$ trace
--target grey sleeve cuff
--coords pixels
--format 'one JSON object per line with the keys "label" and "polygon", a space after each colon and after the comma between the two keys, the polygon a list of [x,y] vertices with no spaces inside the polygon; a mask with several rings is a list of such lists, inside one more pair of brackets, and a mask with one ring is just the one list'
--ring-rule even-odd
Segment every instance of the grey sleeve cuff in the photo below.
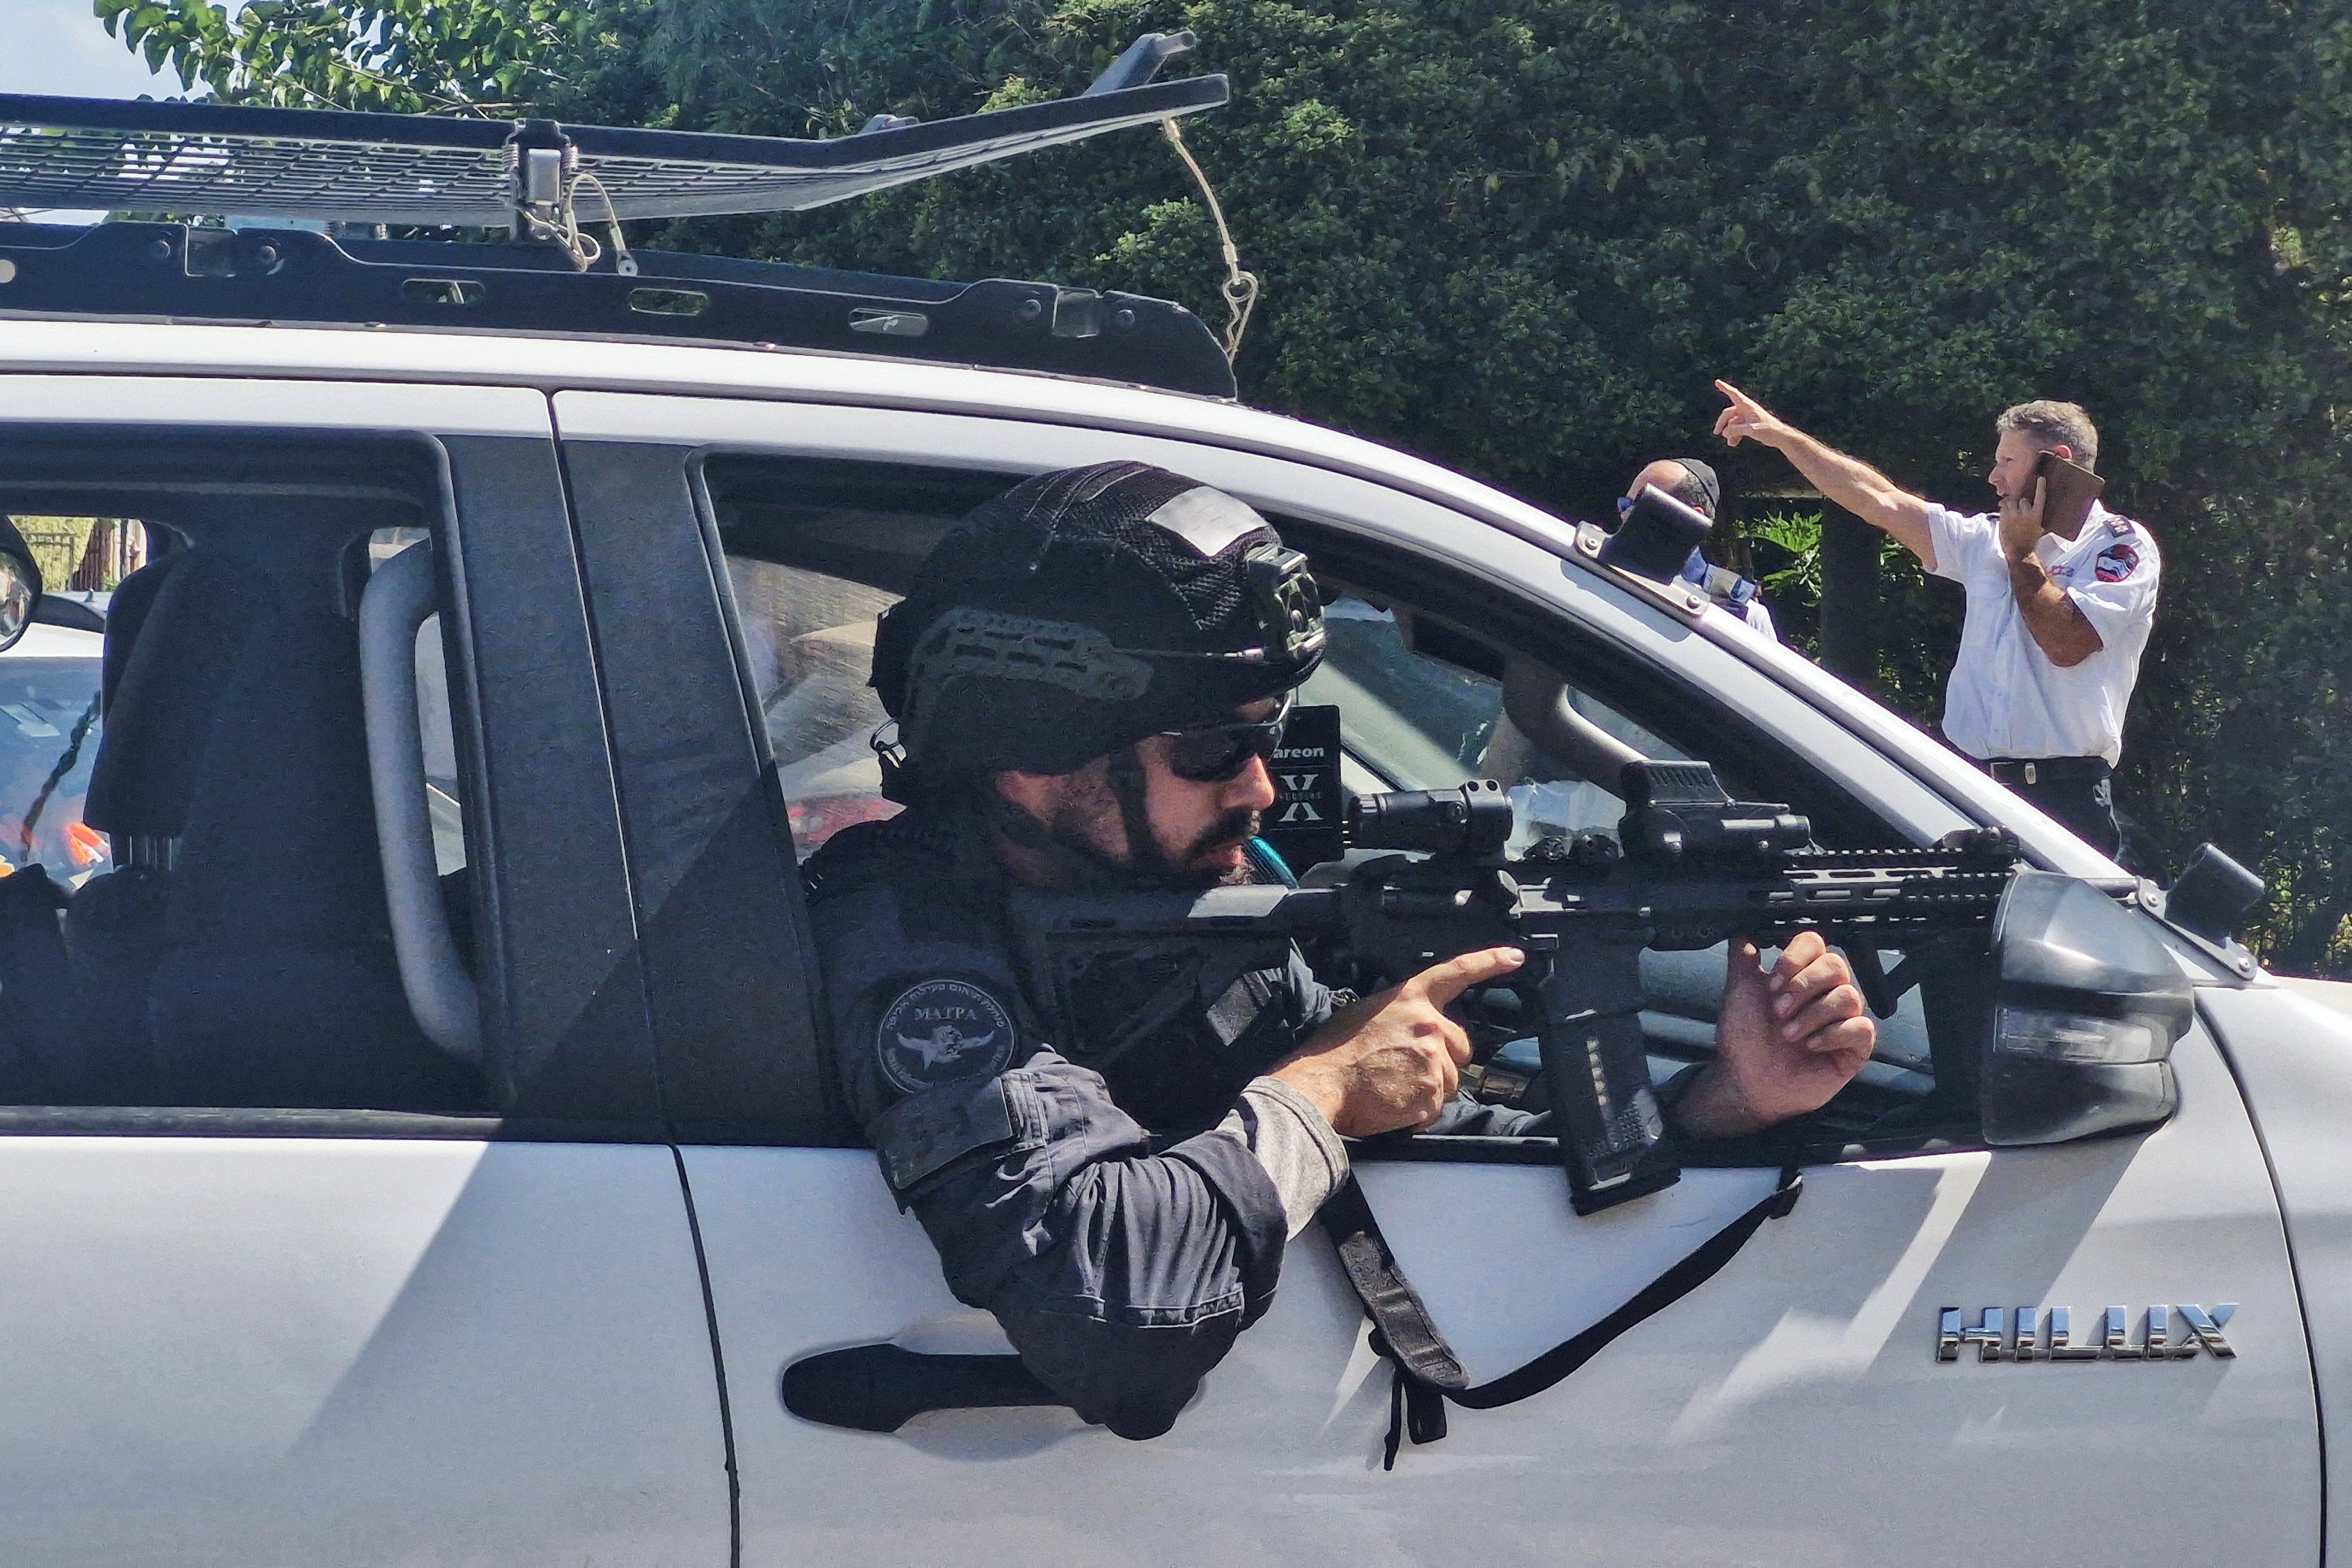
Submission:
{"label": "grey sleeve cuff", "polygon": [[1245,1086],[1238,1103],[1215,1130],[1236,1136],[1265,1168],[1283,1203],[1288,1237],[1299,1236],[1349,1172],[1349,1159],[1343,1141],[1312,1102],[1287,1083],[1262,1076]]}

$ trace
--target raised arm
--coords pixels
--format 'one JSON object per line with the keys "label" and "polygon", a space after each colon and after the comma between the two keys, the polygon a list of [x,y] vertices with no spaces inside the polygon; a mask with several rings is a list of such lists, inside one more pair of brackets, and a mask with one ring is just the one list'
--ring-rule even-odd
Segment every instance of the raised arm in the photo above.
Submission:
{"label": "raised arm", "polygon": [[1782,453],[1828,500],[1895,538],[1933,572],[1937,560],[1928,524],[1929,502],[1901,489],[1879,471],[1782,421],[1732,384],[1719,380],[1715,384],[1730,403],[1715,424],[1716,433],[1735,447],[1743,439],[1754,439]]}

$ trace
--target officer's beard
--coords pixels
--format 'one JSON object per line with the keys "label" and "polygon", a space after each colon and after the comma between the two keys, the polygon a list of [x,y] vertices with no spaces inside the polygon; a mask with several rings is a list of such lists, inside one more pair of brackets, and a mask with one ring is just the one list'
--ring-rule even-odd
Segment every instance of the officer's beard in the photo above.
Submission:
{"label": "officer's beard", "polygon": [[1107,780],[1118,806],[1130,854],[1119,879],[1132,886],[1188,890],[1247,881],[1246,861],[1231,868],[1196,864],[1212,852],[1243,843],[1256,834],[1261,816],[1255,809],[1237,808],[1225,813],[1195,837],[1181,855],[1171,859],[1164,853],[1148,816],[1146,774],[1137,749],[1133,745],[1112,756]]}
{"label": "officer's beard", "polygon": [[[1243,807],[1226,812],[1194,837],[1180,856],[1167,856],[1149,820],[1142,763],[1132,747],[1110,758],[1099,787],[1072,792],[1041,820],[990,787],[977,791],[982,818],[1001,838],[1024,853],[1029,864],[1021,877],[1033,885],[1063,889],[1129,889],[1193,890],[1249,881],[1247,863],[1230,867],[1200,864],[1212,854],[1246,842],[1260,830],[1261,813]],[[1104,850],[1099,840],[1106,816],[1115,816],[1122,826],[1128,851],[1123,857]]]}
{"label": "officer's beard", "polygon": [[1202,887],[1241,884],[1250,880],[1247,862],[1230,868],[1195,865],[1212,853],[1244,843],[1258,835],[1262,815],[1254,808],[1235,808],[1199,835],[1177,864],[1179,869],[1192,868],[1192,875],[1199,879],[1192,885]]}

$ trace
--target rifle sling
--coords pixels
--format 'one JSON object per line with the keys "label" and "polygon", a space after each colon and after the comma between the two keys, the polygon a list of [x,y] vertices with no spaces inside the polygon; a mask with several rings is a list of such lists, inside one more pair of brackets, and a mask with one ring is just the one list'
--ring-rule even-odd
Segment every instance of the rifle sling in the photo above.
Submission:
{"label": "rifle sling", "polygon": [[1465,1371],[1399,1266],[1352,1174],[1324,1205],[1318,1217],[1338,1248],[1340,1263],[1372,1323],[1371,1346],[1395,1366],[1391,1426],[1384,1447],[1384,1468],[1392,1469],[1402,1438],[1408,1431],[1416,1446],[1437,1441],[1446,1436],[1445,1399],[1471,1409],[1490,1409],[1532,1396],[1566,1378],[1629,1329],[1679,1300],[1719,1271],[1769,1218],[1783,1216],[1792,1210],[1802,1190],[1802,1178],[1793,1163],[1783,1168],[1777,1188],[1605,1317],[1519,1367],[1483,1384],[1469,1385]]}

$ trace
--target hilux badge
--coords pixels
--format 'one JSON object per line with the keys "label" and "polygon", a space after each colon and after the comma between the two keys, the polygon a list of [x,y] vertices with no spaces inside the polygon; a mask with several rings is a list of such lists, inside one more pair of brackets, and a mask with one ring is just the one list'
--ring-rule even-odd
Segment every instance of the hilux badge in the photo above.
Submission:
{"label": "hilux badge", "polygon": [[1958,1361],[1965,1347],[1975,1346],[1979,1362],[2165,1361],[2192,1359],[2201,1351],[2216,1359],[2233,1359],[2235,1352],[2223,1333],[2238,1305],[2225,1302],[2210,1309],[2197,1305],[2147,1307],[2137,1341],[2132,1334],[2134,1314],[2124,1306],[2105,1307],[2096,1329],[2082,1342],[2075,1342],[2071,1308],[2019,1307],[2011,1309],[1983,1308],[1969,1323],[1962,1308],[1945,1308],[1939,1311],[1936,1354],[1938,1363]]}

